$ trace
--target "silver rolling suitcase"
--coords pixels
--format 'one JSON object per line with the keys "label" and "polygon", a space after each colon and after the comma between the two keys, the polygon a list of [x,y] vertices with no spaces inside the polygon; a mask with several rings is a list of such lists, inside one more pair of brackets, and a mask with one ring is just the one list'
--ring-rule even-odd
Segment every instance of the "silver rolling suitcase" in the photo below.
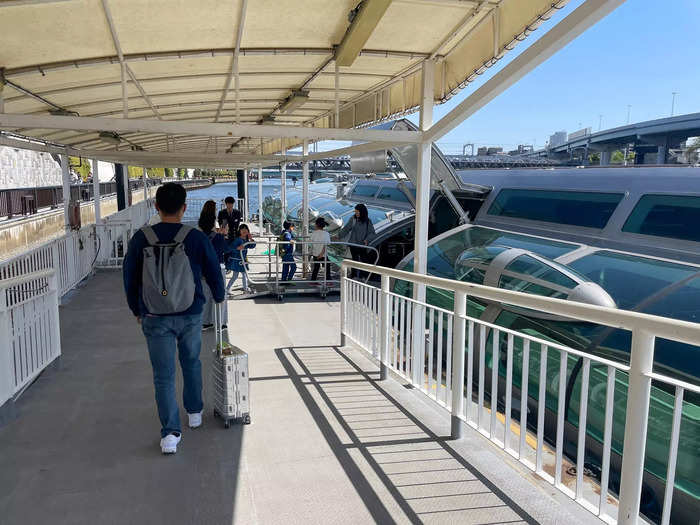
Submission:
{"label": "silver rolling suitcase", "polygon": [[222,325],[222,308],[220,304],[216,304],[214,317],[216,333],[216,346],[212,353],[212,384],[214,415],[223,419],[225,428],[229,428],[231,421],[247,424],[251,423],[250,414],[248,360],[248,354],[224,340]]}

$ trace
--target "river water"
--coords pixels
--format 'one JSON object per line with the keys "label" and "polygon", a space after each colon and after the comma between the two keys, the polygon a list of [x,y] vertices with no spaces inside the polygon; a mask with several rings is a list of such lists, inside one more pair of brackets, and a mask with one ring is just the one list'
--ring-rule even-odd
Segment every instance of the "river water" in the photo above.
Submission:
{"label": "river water", "polygon": [[[192,191],[188,191],[188,197],[199,199],[211,199],[217,202],[217,207],[221,201],[228,196],[237,197],[237,183],[233,182],[229,183],[218,183],[210,187]],[[251,181],[248,186],[249,212],[252,214],[257,213],[259,205],[258,198],[258,181]],[[280,179],[263,179],[263,201],[268,195],[279,194],[280,188]],[[287,187],[291,189],[295,188],[294,182],[290,180],[292,176],[297,176],[297,174],[288,172]],[[301,189],[302,183],[300,175],[296,184],[296,188]]]}

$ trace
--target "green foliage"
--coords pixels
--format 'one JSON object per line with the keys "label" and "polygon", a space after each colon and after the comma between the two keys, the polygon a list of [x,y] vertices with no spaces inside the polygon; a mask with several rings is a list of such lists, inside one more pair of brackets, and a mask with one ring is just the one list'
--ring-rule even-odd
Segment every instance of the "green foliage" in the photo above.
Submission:
{"label": "green foliage", "polygon": [[127,167],[128,171],[128,177],[131,179],[138,179],[142,178],[143,170],[143,168],[135,166],[129,166]]}
{"label": "green foliage", "polygon": [[74,157],[70,156],[69,159],[70,166],[72,171],[78,175],[83,181],[87,181],[88,178],[91,174],[91,164],[87,159],[83,159],[79,157]]}
{"label": "green foliage", "polygon": [[178,179],[183,179],[187,178],[187,170],[184,168],[178,168],[177,171],[177,175]]}
{"label": "green foliage", "polygon": [[168,178],[173,178],[174,174],[173,169],[171,168],[166,168],[168,167],[164,168],[165,177]]}

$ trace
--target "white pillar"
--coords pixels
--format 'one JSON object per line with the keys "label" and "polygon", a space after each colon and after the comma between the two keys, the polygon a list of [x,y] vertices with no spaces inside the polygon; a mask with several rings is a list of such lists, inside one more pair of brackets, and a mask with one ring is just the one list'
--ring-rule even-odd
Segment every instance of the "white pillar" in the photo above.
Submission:
{"label": "white pillar", "polygon": [[[463,414],[463,409],[464,393],[463,389],[464,381],[464,346],[466,331],[466,320],[461,316],[466,316],[467,294],[461,290],[454,293],[453,315],[452,345],[453,349],[452,356],[452,371],[451,383],[452,387],[451,398],[451,439],[459,439],[463,437],[463,424],[460,416]],[[472,395],[467,392],[467,396]]]}
{"label": "white pillar", "polygon": [[147,181],[148,183],[147,171],[146,167],[143,167],[142,177],[144,201],[148,201],[148,192]]}
{"label": "white pillar", "polygon": [[70,202],[70,164],[69,157],[65,155],[61,155],[62,181],[63,206],[64,210],[64,226],[67,230],[70,226],[69,210]]}
{"label": "white pillar", "polygon": [[[427,252],[431,179],[431,164],[432,142],[425,142],[418,145],[416,188],[416,202],[414,252],[414,272],[421,274],[427,274]],[[434,91],[434,73],[435,61],[427,60],[423,63],[422,72],[423,80],[420,113],[420,125],[421,131],[425,131],[432,127]],[[414,324],[413,351],[413,383],[422,384],[425,343],[424,338],[425,315],[423,308],[415,308],[414,313]],[[426,289],[424,284],[414,284],[413,297],[416,301],[425,302],[426,296]]]}
{"label": "white pillar", "polygon": [[650,333],[635,329],[632,334],[630,366],[628,378],[628,387],[622,463],[618,517],[618,525],[634,525],[638,524],[638,518],[643,480],[650,394],[652,380],[649,376],[653,370],[653,360],[655,337]]}
{"label": "white pillar", "polygon": [[3,92],[5,84],[4,75],[4,68],[0,68],[0,113],[4,113],[4,97]]}
{"label": "white pillar", "polygon": [[[302,229],[304,240],[308,242],[309,232],[309,161],[305,160],[302,164],[303,191],[302,200],[302,207],[303,211],[302,220]],[[303,254],[303,272],[306,272],[308,252],[308,245],[304,243],[302,252]],[[305,157],[309,154],[308,140],[304,140],[302,152]]]}
{"label": "white pillar", "polygon": [[339,71],[339,66],[337,62],[338,61],[334,61],[335,68],[334,72],[335,96],[334,104],[335,102],[335,120],[334,125],[335,129],[340,127],[340,122],[339,115],[340,111],[339,90],[340,86]]}
{"label": "white pillar", "polygon": [[99,161],[96,159],[92,159],[93,187],[94,203],[95,225],[99,224],[101,219],[100,196],[99,169],[98,165]]}
{"label": "white pillar", "polygon": [[[281,220],[282,222],[286,221],[287,215],[287,209],[286,186],[286,175],[287,163],[285,162],[280,165],[281,183],[280,189],[281,211]],[[286,157],[286,150],[284,150],[284,154]]]}
{"label": "white pillar", "polygon": [[248,179],[249,170],[245,168],[244,173],[244,180],[243,182],[245,189],[244,216],[244,220],[247,224],[249,221],[249,207],[250,197]]}
{"label": "white pillar", "polygon": [[263,190],[262,167],[258,167],[258,205],[259,227],[259,234],[263,234],[264,230],[263,209]]}

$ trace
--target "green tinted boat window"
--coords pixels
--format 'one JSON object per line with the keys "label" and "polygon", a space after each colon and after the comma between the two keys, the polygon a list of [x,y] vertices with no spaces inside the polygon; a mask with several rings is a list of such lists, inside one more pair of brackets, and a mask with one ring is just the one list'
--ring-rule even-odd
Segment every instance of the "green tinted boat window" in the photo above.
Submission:
{"label": "green tinted boat window", "polygon": [[587,192],[502,189],[490,207],[488,214],[509,217],[600,229],[604,228],[624,194],[620,193],[605,193]]}
{"label": "green tinted boat window", "polygon": [[639,201],[623,226],[622,231],[640,234],[700,242],[700,196],[654,195],[644,195]]}

